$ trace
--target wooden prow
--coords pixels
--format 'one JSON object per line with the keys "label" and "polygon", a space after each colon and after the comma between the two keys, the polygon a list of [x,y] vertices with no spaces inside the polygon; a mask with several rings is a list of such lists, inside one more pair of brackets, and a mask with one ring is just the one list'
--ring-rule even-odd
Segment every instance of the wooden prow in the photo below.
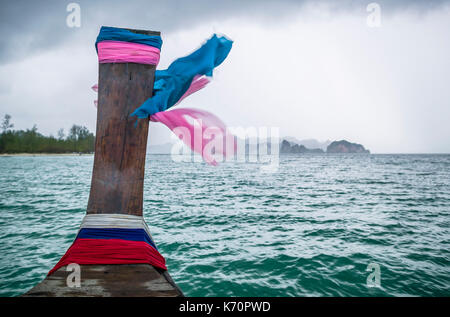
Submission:
{"label": "wooden prow", "polygon": [[[130,63],[108,64],[99,64],[97,122],[94,163],[90,193],[87,210],[87,214],[125,214],[143,216],[143,190],[148,129],[148,121],[130,117],[131,113],[147,99],[151,97],[156,66]],[[133,264],[131,265],[81,265],[81,287],[68,287],[66,281],[69,273],[64,266],[22,296],[183,296],[182,292],[173,281],[167,271],[162,271],[146,264]],[[133,32],[151,35],[159,35],[159,32],[127,29]]]}

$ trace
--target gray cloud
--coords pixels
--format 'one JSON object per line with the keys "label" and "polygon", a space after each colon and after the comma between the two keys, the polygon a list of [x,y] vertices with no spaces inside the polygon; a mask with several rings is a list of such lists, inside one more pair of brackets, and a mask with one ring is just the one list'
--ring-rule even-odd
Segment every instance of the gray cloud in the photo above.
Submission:
{"label": "gray cloud", "polygon": [[[94,37],[101,25],[106,25],[159,30],[166,33],[185,28],[189,28],[197,24],[226,18],[243,16],[249,19],[258,20],[263,24],[269,21],[280,21],[289,19],[293,13],[298,13],[302,6],[314,4],[323,4],[330,10],[337,13],[352,10],[363,12],[370,1],[345,0],[341,1],[321,0],[317,1],[301,0],[234,0],[223,1],[203,0],[156,1],[134,0],[123,1],[115,0],[102,0],[98,1],[78,0],[63,1],[59,0],[29,1],[19,0],[1,1],[0,20],[0,64],[22,59],[28,56],[53,48],[66,42],[74,40],[73,33],[84,39]],[[415,0],[406,1],[394,0],[378,1],[385,13],[405,9],[413,9],[424,12],[450,2],[446,0],[431,0],[427,1]],[[79,3],[81,8],[82,28],[75,30],[68,28],[65,23],[67,14],[66,7],[71,2]]]}
{"label": "gray cloud", "polygon": [[[95,94],[89,88],[97,80],[97,60],[93,42],[101,25],[160,30],[165,41],[160,66],[163,69],[174,59],[190,51],[214,31],[223,32],[236,41],[227,62],[216,70],[215,78],[209,87],[182,102],[184,107],[200,107],[215,113],[231,126],[277,126],[282,128],[281,134],[303,138],[346,139],[362,143],[374,152],[449,152],[450,129],[445,120],[450,116],[450,91],[447,89],[450,80],[450,1],[377,1],[377,0],[366,1],[280,1],[244,0],[215,2],[205,0],[156,2],[137,0],[136,2],[69,0],[69,1],[41,1],[39,5],[33,2],[11,1],[2,3],[0,12],[0,116],[10,114],[17,129],[30,128],[35,122],[42,133],[54,133],[63,126],[67,130],[73,123],[86,125],[91,131],[95,130],[96,110],[93,105]],[[375,1],[382,5],[382,28],[371,28],[366,25],[366,4]],[[81,28],[68,28],[65,22],[67,16],[66,4],[73,1],[81,5]],[[150,143],[166,143],[172,134],[163,126],[152,124]],[[274,45],[262,46],[269,39]]]}

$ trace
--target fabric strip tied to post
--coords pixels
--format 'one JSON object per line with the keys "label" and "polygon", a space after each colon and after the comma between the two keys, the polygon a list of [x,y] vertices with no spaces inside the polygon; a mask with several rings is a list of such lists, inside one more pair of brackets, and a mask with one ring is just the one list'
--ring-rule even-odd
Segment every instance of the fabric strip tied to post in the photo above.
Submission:
{"label": "fabric strip tied to post", "polygon": [[196,76],[212,76],[214,68],[220,65],[228,55],[232,46],[232,41],[224,37],[219,37],[215,34],[198,49],[189,55],[175,60],[166,70],[157,70],[155,73],[155,83],[153,96],[146,101],[131,114],[141,118],[148,118],[148,116],[168,109],[179,102],[182,97],[188,90]]}
{"label": "fabric strip tied to post", "polygon": [[119,214],[96,214],[94,215],[86,215],[83,220],[76,238],[72,245],[66,253],[48,274],[50,275],[61,267],[72,263],[76,263],[81,265],[96,264],[132,264],[140,263],[149,264],[161,269],[166,270],[165,259],[159,252],[149,233],[148,228],[143,218],[138,216]]}
{"label": "fabric strip tied to post", "polygon": [[[165,111],[173,106],[179,104],[183,99],[206,86],[210,81],[207,76],[212,76],[213,69],[221,64],[230,52],[233,42],[225,37],[214,35],[204,43],[201,47],[189,55],[175,60],[166,70],[156,70],[152,97],[147,100],[130,115],[164,124],[170,129],[187,145],[194,151],[201,154],[208,164],[217,165],[216,161],[209,152],[210,148],[208,145],[214,145],[215,154],[222,154],[226,157],[234,152],[236,148],[233,137],[226,132],[226,128],[222,121],[214,115],[204,110],[187,108],[174,111]],[[96,43],[100,63],[123,63],[132,62],[156,65],[159,60],[160,41],[156,41],[155,36],[136,34],[127,30],[106,27],[102,27]],[[194,142],[195,127],[201,123],[201,142]],[[189,138],[176,132],[176,128],[184,128],[188,133]],[[149,49],[143,49],[143,53],[138,51],[143,44],[149,45]],[[150,56],[142,57],[149,51],[155,54],[153,61]],[[204,132],[216,130],[207,137]],[[96,85],[92,88],[97,91],[98,87]]]}
{"label": "fabric strip tied to post", "polygon": [[163,123],[171,130],[188,146],[194,151],[202,155],[207,163],[213,165],[218,165],[215,159],[211,154],[210,147],[214,147],[215,153],[226,157],[236,152],[236,145],[234,141],[234,136],[228,132],[225,125],[218,117],[213,114],[203,110],[188,108],[181,108],[168,111],[158,112],[150,117],[151,121]]}
{"label": "fabric strip tied to post", "polygon": [[101,28],[95,44],[97,50],[98,52],[98,43],[104,41],[110,40],[111,41],[120,41],[134,43],[138,43],[143,44],[148,46],[152,46],[156,48],[161,49],[162,43],[162,38],[158,35],[151,35],[136,33],[129,30],[119,28],[102,26]]}
{"label": "fabric strip tied to post", "polygon": [[132,43],[117,41],[103,41],[98,43],[98,53],[99,63],[116,63],[131,62],[135,63],[144,64],[157,65],[159,62],[160,54],[160,50],[155,47],[137,43]]}

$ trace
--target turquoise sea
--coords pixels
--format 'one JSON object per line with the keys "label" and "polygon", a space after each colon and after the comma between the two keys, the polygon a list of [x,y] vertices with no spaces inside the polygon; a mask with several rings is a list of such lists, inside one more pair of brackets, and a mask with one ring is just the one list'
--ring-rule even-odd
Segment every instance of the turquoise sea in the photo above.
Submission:
{"label": "turquoise sea", "polygon": [[[450,155],[282,155],[278,172],[262,173],[258,163],[227,162],[215,167],[199,163],[175,163],[167,155],[149,155],[146,165],[144,215],[160,251],[165,256],[170,274],[187,296],[450,296]],[[17,296],[41,281],[73,241],[87,205],[94,156],[46,156],[42,157],[0,157],[0,296]],[[370,272],[366,271],[370,262],[380,267],[380,283],[378,287],[369,287],[366,280]]]}

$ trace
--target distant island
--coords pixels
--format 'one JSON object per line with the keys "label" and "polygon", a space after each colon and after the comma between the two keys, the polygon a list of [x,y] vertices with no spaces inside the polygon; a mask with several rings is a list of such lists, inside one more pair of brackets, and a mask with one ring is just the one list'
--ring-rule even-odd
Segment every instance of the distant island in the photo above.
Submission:
{"label": "distant island", "polygon": [[297,144],[293,142],[290,142],[286,140],[283,140],[280,147],[280,153],[284,153],[285,154],[289,153],[290,154],[311,153],[324,153],[323,149],[319,148],[316,148],[310,149],[305,146],[301,144]]}
{"label": "distant island", "polygon": [[[331,142],[331,141],[320,142],[316,140],[312,139],[298,140],[292,137],[286,137],[280,140],[280,154],[306,154],[310,153],[313,154],[336,153],[370,153],[370,151],[365,149],[363,145],[349,142],[345,140],[335,141]],[[149,145],[147,154],[170,154],[173,147],[174,143],[163,143],[165,144]],[[259,146],[265,143],[270,150],[270,140],[265,141],[260,141],[257,146]],[[249,152],[249,147],[246,143],[246,152]]]}
{"label": "distant island", "polygon": [[349,142],[345,140],[335,141],[331,142],[327,147],[325,152],[322,148],[314,148],[310,149],[303,145],[288,141],[285,139],[281,142],[280,149],[280,153],[285,154],[293,154],[316,153],[370,153],[370,150],[365,149],[363,145]]}
{"label": "distant island", "polygon": [[327,148],[327,153],[365,153],[369,154],[370,152],[369,150],[365,149],[363,145],[355,143],[352,143],[345,140],[340,140],[342,141],[335,141],[330,144]]}

